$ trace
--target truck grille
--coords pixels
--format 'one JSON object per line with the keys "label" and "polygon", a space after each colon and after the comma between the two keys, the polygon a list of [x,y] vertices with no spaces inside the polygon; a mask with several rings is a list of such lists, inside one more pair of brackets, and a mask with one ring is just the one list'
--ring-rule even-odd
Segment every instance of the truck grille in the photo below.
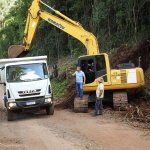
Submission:
{"label": "truck grille", "polygon": [[34,101],[38,100],[41,100],[46,98],[44,96],[40,96],[40,97],[27,98],[17,99],[14,100],[16,101],[25,101],[36,100]]}
{"label": "truck grille", "polygon": [[37,89],[35,90],[28,90],[22,91],[18,91],[18,93],[20,97],[31,96],[40,95],[41,89]]}
{"label": "truck grille", "polygon": [[120,71],[121,75],[121,83],[127,83],[127,81],[126,70],[122,70]]}

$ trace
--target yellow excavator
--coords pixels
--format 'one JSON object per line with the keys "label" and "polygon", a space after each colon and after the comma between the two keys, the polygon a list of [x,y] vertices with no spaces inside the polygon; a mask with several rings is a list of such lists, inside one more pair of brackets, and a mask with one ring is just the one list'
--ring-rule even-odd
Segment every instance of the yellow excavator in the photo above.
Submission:
{"label": "yellow excavator", "polygon": [[[85,73],[86,79],[86,83],[83,87],[84,92],[84,96],[82,100],[75,98],[74,103],[74,110],[81,112],[88,112],[88,103],[95,101],[95,91],[98,85],[97,77],[103,77],[104,81],[105,92],[105,96],[104,100],[111,101],[114,108],[125,107],[128,103],[127,93],[126,90],[140,87],[144,85],[144,76],[142,68],[138,67],[135,67],[133,63],[118,64],[115,69],[111,69],[108,55],[105,53],[100,53],[98,43],[96,37],[91,33],[85,30],[81,25],[81,24],[72,20],[58,11],[53,9],[53,8],[46,4],[42,1],[38,0],[33,0],[32,4],[28,11],[28,18],[27,18],[23,41],[21,45],[12,45],[8,50],[8,57],[10,58],[23,57],[27,55],[31,48],[31,44],[37,29],[40,19],[42,19],[54,26],[74,37],[80,41],[84,44],[87,50],[87,55],[81,56],[78,59],[78,64],[82,69]],[[47,7],[57,14],[57,16],[50,13],[44,11],[40,9],[41,3]]]}

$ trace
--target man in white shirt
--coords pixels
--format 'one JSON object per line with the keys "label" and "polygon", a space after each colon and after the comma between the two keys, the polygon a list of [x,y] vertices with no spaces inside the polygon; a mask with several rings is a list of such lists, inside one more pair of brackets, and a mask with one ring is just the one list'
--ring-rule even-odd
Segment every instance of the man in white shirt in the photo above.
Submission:
{"label": "man in white shirt", "polygon": [[101,115],[103,114],[103,108],[102,101],[104,97],[104,84],[103,83],[104,81],[102,77],[101,77],[97,79],[99,83],[99,84],[96,91],[96,98],[95,107],[95,111],[94,116]]}

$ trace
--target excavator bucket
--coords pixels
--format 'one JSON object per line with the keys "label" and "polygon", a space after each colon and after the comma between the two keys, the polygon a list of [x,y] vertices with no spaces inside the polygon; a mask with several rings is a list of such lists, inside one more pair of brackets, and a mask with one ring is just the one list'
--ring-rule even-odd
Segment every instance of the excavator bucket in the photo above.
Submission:
{"label": "excavator bucket", "polygon": [[25,51],[24,47],[20,45],[11,45],[8,50],[8,57],[11,58],[17,58],[26,56],[28,53],[28,51]]}

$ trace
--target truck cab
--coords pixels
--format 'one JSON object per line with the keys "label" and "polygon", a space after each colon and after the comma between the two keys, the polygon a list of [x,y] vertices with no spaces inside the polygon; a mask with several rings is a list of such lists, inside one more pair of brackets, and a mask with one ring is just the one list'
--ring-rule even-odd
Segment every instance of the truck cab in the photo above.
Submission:
{"label": "truck cab", "polygon": [[0,72],[1,76],[0,81],[4,86],[4,90],[7,98],[5,105],[7,109],[8,115],[8,121],[13,120],[13,112],[16,111],[22,112],[27,111],[32,111],[41,109],[45,109],[47,114],[49,115],[53,115],[54,111],[54,107],[52,94],[52,90],[50,82],[47,64],[47,57],[45,56],[40,56],[38,57],[14,58],[12,59],[4,59],[0,60],[1,71]]}

